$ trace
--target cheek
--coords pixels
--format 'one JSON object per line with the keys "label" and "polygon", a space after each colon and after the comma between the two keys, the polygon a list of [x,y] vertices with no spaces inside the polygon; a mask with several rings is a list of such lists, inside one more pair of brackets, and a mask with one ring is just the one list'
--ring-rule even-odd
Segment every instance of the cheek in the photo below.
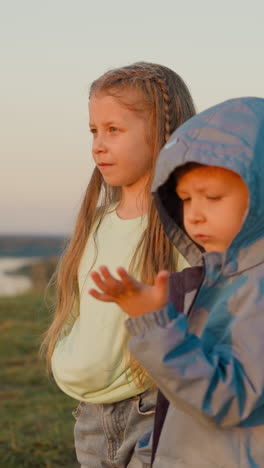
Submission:
{"label": "cheek", "polygon": [[147,171],[151,169],[153,165],[153,159],[152,154],[149,148],[149,147],[141,145],[132,145],[128,152],[124,155],[124,164],[134,170],[138,170],[140,172],[144,171],[143,172]]}
{"label": "cheek", "polygon": [[234,202],[232,208],[230,205],[229,210],[229,212],[228,221],[234,232],[237,233],[239,232],[246,218],[248,209],[248,201],[246,200],[237,200],[235,204]]}
{"label": "cheek", "polygon": [[189,228],[190,224],[188,221],[188,206],[184,205],[183,205],[181,209],[182,214],[181,217],[183,226],[186,232],[188,233]]}
{"label": "cheek", "polygon": [[91,151],[92,157],[95,162],[95,154],[94,149],[92,144]]}
{"label": "cheek", "polygon": [[232,232],[234,238],[237,234],[238,234],[242,227],[243,221],[244,220],[240,217],[239,217],[236,219],[231,220]]}

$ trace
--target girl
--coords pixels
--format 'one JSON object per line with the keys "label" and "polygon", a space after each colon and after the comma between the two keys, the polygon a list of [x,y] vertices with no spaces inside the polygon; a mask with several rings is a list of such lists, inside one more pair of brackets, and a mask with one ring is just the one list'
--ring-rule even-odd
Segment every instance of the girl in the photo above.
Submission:
{"label": "girl", "polygon": [[141,466],[133,454],[135,444],[139,436],[152,426],[155,403],[155,394],[145,373],[129,355],[125,345],[127,334],[124,324],[125,314],[114,304],[103,305],[86,294],[91,285],[89,272],[106,260],[113,269],[120,264],[129,269],[139,278],[151,285],[156,273],[162,268],[183,268],[183,261],[165,236],[149,194],[156,157],[173,130],[195,113],[193,102],[186,85],[177,74],[163,66],[144,62],[107,72],[91,85],[89,103],[90,127],[93,138],[92,154],[96,165],[85,195],[72,239],[59,267],[57,275],[58,301],[53,322],[48,331],[44,344],[47,348],[47,360],[57,383],[64,392],[81,402],[73,415],[76,419],[75,432],[75,443],[78,460],[82,467],[96,468],[103,467],[126,467],[135,468]]}

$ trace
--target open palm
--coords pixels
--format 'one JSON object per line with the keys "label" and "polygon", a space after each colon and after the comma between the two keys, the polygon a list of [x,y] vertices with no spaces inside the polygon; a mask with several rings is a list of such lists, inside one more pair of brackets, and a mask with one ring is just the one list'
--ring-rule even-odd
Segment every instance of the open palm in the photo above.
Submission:
{"label": "open palm", "polygon": [[136,280],[121,267],[117,269],[119,280],[112,276],[106,266],[100,266],[99,272],[95,271],[90,274],[95,284],[100,291],[93,289],[89,290],[89,293],[96,299],[106,302],[114,302],[118,304],[123,311],[127,313],[131,318],[161,308],[167,303],[168,297],[168,277],[169,273],[166,271],[159,272],[155,279],[154,285],[152,286],[146,285]]}

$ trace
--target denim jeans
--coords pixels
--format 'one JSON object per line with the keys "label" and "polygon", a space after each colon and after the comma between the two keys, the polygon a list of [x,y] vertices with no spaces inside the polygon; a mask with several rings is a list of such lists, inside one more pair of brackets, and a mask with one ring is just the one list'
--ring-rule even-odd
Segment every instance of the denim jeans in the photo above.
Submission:
{"label": "denim jeans", "polygon": [[149,390],[132,398],[111,404],[92,404],[81,402],[73,414],[76,420],[74,431],[75,445],[77,458],[82,468],[146,468],[151,465],[141,462],[136,456],[134,449],[137,441],[142,435],[153,427],[156,399],[157,394],[155,390]]}

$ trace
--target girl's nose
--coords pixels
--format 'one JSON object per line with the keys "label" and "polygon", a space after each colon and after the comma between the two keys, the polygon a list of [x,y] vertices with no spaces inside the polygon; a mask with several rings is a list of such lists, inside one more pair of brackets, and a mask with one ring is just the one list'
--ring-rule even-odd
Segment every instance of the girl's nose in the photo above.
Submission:
{"label": "girl's nose", "polygon": [[94,136],[92,147],[92,150],[94,154],[98,154],[106,151],[106,146],[105,141],[103,135],[96,134],[98,135]]}

